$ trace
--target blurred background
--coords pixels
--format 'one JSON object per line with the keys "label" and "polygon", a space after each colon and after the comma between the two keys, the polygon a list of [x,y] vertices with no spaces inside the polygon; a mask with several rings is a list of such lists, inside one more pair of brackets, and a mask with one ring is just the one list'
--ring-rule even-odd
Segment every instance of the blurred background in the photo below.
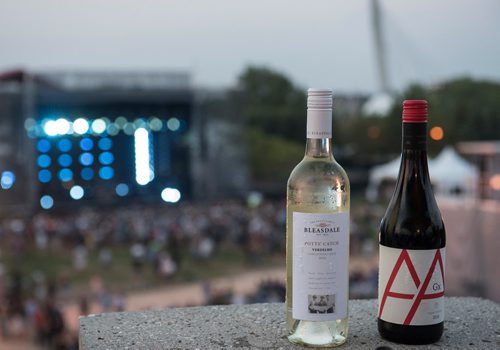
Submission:
{"label": "blurred background", "polygon": [[198,305],[284,301],[285,289],[285,201],[287,176],[304,155],[307,90],[308,86],[334,88],[334,154],[348,172],[352,184],[350,286],[351,298],[376,298],[378,226],[392,193],[399,166],[402,99],[428,99],[430,106],[429,137],[430,175],[447,230],[447,294],[451,296],[479,296],[500,302],[500,240],[497,233],[500,221],[500,3],[494,0],[464,1],[415,1],[377,0],[295,2],[276,0],[262,2],[198,1],[1,0],[0,15],[0,349],[78,348],[78,315],[103,312]]}

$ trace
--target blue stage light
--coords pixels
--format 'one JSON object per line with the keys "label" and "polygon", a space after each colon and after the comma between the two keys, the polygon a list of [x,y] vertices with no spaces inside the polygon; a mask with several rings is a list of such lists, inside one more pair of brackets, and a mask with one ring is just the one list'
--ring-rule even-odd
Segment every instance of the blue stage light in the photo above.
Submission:
{"label": "blue stage light", "polygon": [[68,152],[71,150],[72,146],[72,144],[70,140],[68,139],[61,139],[58,143],[58,147],[61,152]]}
{"label": "blue stage light", "polygon": [[37,159],[37,163],[39,167],[44,168],[49,167],[51,164],[51,158],[49,155],[45,154],[41,154]]}
{"label": "blue stage light", "polygon": [[58,176],[61,181],[65,182],[69,181],[73,179],[73,173],[70,169],[66,168],[59,170]]}
{"label": "blue stage light", "polygon": [[98,145],[99,149],[104,150],[102,151],[107,151],[111,149],[113,144],[111,139],[109,138],[103,138],[98,141]]}
{"label": "blue stage light", "polygon": [[94,175],[94,170],[91,168],[86,167],[81,170],[80,175],[83,180],[89,181],[93,179]]}
{"label": "blue stage light", "polygon": [[121,183],[117,185],[115,189],[117,195],[121,197],[128,195],[129,191],[129,187],[127,184]]}
{"label": "blue stage light", "polygon": [[82,153],[79,158],[80,163],[85,166],[89,166],[93,164],[94,160],[94,156],[90,153],[88,152],[84,152],[86,153]]}
{"label": "blue stage light", "polygon": [[46,139],[40,139],[37,144],[37,148],[40,153],[46,153],[50,150],[51,146],[50,142]]}
{"label": "blue stage light", "polygon": [[112,153],[110,152],[104,152],[99,155],[99,162],[104,165],[108,165],[113,163],[114,159],[114,157]]}
{"label": "blue stage light", "polygon": [[93,148],[94,144],[94,142],[89,138],[82,138],[84,139],[80,140],[80,148],[85,151],[89,151]]}
{"label": "blue stage light", "polygon": [[101,179],[106,180],[112,179],[114,176],[114,171],[112,167],[106,166],[107,167],[102,167],[99,171],[99,175]]}
{"label": "blue stage light", "polygon": [[16,179],[15,174],[11,171],[3,171],[0,178],[0,184],[1,188],[7,190],[11,188],[14,184]]}
{"label": "blue stage light", "polygon": [[52,177],[52,175],[50,171],[46,169],[43,169],[38,172],[38,178],[40,182],[44,183],[48,183],[51,181]]}
{"label": "blue stage light", "polygon": [[67,167],[71,166],[72,162],[72,157],[68,154],[61,154],[58,158],[58,162],[61,167]]}
{"label": "blue stage light", "polygon": [[54,202],[53,198],[49,195],[45,195],[40,198],[40,204],[43,209],[49,209],[53,207],[54,203]]}

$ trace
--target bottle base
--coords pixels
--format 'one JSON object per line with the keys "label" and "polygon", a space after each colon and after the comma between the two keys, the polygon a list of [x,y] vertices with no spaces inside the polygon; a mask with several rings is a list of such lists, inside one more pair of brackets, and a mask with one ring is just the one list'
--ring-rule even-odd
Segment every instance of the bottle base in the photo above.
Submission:
{"label": "bottle base", "polygon": [[298,321],[292,331],[288,336],[288,340],[292,343],[308,347],[335,347],[344,344],[347,339],[347,332],[335,332],[338,325],[336,321],[330,322],[300,321]]}
{"label": "bottle base", "polygon": [[403,344],[416,345],[430,344],[439,341],[443,333],[444,326],[444,322],[432,325],[420,326],[405,326],[384,321],[379,318],[378,321],[378,331],[382,338],[394,342]]}

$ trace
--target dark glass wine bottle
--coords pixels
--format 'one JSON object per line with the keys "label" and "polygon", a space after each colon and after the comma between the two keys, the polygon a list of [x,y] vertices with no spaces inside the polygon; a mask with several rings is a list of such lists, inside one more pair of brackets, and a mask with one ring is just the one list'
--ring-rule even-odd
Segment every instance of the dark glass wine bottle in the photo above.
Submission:
{"label": "dark glass wine bottle", "polygon": [[403,104],[403,131],[401,164],[395,190],[380,226],[379,239],[379,292],[378,329],[381,336],[390,341],[408,344],[426,344],[438,341],[443,334],[444,310],[445,228],[433,192],[428,170],[426,146],[427,124],[427,100],[406,100]]}

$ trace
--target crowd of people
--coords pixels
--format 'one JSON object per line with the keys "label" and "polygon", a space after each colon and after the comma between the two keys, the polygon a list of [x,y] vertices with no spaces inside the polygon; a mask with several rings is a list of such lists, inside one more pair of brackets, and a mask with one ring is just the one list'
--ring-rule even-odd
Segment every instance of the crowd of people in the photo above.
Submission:
{"label": "crowd of people", "polygon": [[[109,248],[118,245],[129,245],[134,268],[141,269],[146,261],[153,261],[161,267],[161,260],[166,260],[170,256],[175,264],[179,263],[179,255],[182,249],[188,248],[193,259],[209,259],[216,251],[221,242],[231,242],[239,246],[250,256],[283,251],[284,247],[285,210],[282,202],[267,202],[255,208],[250,208],[242,202],[227,202],[223,204],[186,204],[166,207],[144,206],[121,208],[112,210],[89,208],[67,215],[54,215],[47,212],[42,212],[27,220],[21,218],[7,219],[0,221],[0,234],[3,248],[22,256],[24,250],[33,244],[39,250],[63,248],[73,250],[75,268],[80,269],[85,268],[88,250],[98,250],[102,264],[110,264],[112,259]],[[165,268],[167,273],[175,267]]]}
{"label": "crowd of people", "polygon": [[[48,344],[53,348],[70,349],[78,345],[76,335],[68,332],[62,316],[62,305],[69,300],[77,301],[80,314],[88,314],[89,302],[98,300],[100,311],[122,311],[127,308],[123,291],[110,292],[104,287],[98,276],[89,281],[91,291],[85,295],[70,293],[71,275],[47,276],[44,271],[32,271],[28,277],[15,269],[16,262],[27,258],[30,251],[47,251],[53,254],[71,251],[72,261],[68,271],[84,271],[89,268],[91,253],[98,256],[98,264],[102,270],[114,264],[113,252],[115,247],[126,247],[129,253],[129,268],[139,276],[147,269],[152,269],[159,281],[168,281],[175,275],[186,260],[207,260],[216,255],[223,245],[229,245],[242,253],[249,264],[258,262],[264,257],[274,255],[284,256],[286,215],[284,201],[265,201],[258,205],[251,205],[241,201],[227,201],[223,203],[185,203],[175,206],[136,206],[112,209],[88,208],[69,214],[56,214],[48,212],[41,212],[31,218],[8,218],[0,221],[0,334],[4,336],[23,334],[23,329],[31,329],[30,333],[39,344]],[[206,304],[233,304],[280,301],[284,301],[285,285],[278,281],[266,281],[261,284],[255,294],[241,296],[229,290],[206,290]],[[351,224],[351,251],[363,251],[364,234]],[[370,294],[372,276],[359,281],[366,284],[360,295],[365,296]],[[10,267],[1,261],[10,256]]]}

